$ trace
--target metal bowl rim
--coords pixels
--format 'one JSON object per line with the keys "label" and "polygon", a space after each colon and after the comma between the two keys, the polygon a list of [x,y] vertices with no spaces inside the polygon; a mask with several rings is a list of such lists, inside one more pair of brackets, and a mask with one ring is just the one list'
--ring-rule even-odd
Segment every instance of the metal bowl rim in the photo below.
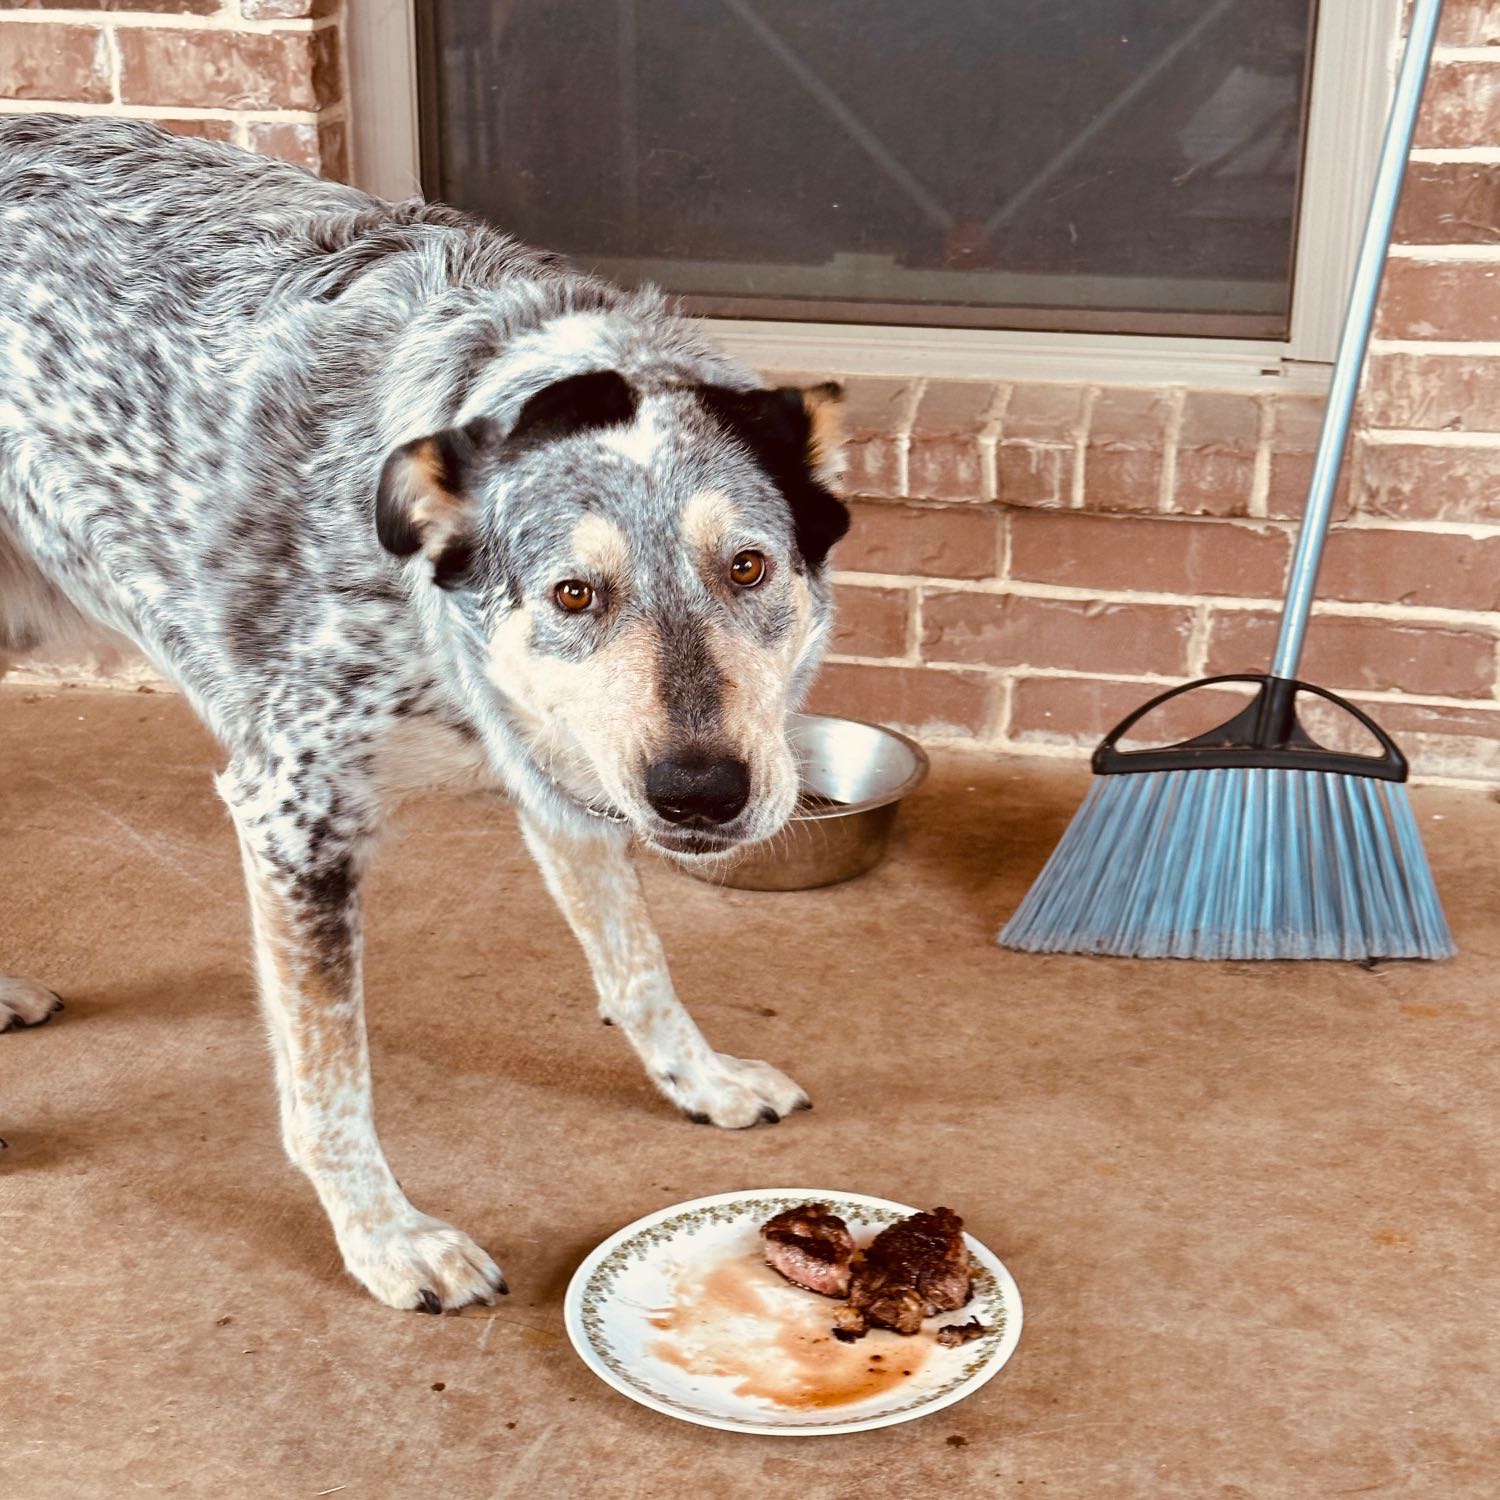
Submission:
{"label": "metal bowl rim", "polygon": [[926,778],[930,767],[929,757],[916,741],[886,725],[834,715],[798,714],[797,718],[812,721],[852,724],[874,730],[902,744],[912,755],[914,762],[911,772],[898,787],[856,803],[840,804],[832,808],[793,812],[788,822],[827,820],[852,816],[898,802],[917,789]]}

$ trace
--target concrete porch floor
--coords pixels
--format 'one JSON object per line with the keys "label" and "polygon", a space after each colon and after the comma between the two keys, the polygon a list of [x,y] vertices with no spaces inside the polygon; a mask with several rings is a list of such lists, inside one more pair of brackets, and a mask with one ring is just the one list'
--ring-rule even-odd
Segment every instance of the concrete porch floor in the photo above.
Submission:
{"label": "concrete porch floor", "polygon": [[[781,1064],[811,1091],[817,1108],[773,1128],[730,1135],[687,1124],[656,1097],[618,1035],[596,1023],[586,967],[499,805],[434,799],[413,809],[378,861],[368,904],[367,992],[381,1133],[412,1200],[472,1232],[504,1265],[513,1294],[497,1308],[437,1319],[383,1309],[344,1276],[314,1194],[281,1156],[250,974],[235,840],[208,781],[218,751],[173,696],[0,688],[0,968],[44,978],[68,1003],[53,1024],[0,1039],[0,1495],[16,1500],[111,1496],[573,1497],[964,1496],[1142,1497],[1494,1496],[1500,1483],[1499,1054],[1500,806],[1480,794],[1420,791],[1415,801],[1463,956],[1446,966],[1200,965],[1022,957],[991,943],[1083,793],[1082,769],[940,756],[890,862],[862,881],[802,896],[720,892],[655,865],[646,876],[681,993],[716,1046]],[[928,1419],[873,1433],[790,1442],[693,1428],[633,1405],[592,1378],[566,1344],[560,1304],[570,1272],[596,1241],[643,1212],[708,1192],[796,1181],[954,1207],[1014,1271],[1026,1303],[1026,1331],[1012,1364],[976,1396]]]}

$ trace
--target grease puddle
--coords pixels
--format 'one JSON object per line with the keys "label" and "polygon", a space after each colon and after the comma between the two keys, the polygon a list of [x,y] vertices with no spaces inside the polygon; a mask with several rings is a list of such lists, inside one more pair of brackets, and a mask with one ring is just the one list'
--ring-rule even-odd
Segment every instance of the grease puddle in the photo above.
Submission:
{"label": "grease puddle", "polygon": [[663,1333],[648,1349],[654,1357],[692,1374],[735,1380],[735,1395],[793,1409],[817,1409],[841,1406],[888,1393],[921,1373],[935,1345],[930,1331],[906,1337],[876,1329],[852,1345],[832,1338],[832,1315],[838,1301],[795,1289],[765,1265],[757,1251],[679,1273],[671,1306],[654,1312],[648,1322]]}

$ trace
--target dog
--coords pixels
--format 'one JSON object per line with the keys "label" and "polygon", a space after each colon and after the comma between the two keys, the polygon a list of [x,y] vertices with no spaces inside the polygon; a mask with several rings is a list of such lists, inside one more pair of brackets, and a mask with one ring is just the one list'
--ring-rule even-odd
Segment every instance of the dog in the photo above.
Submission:
{"label": "dog", "polygon": [[[315,1185],[350,1274],[384,1304],[433,1312],[491,1300],[506,1284],[490,1255],[460,1230],[413,1207],[396,1182],[374,1132],[361,986],[360,884],[384,818],[401,797],[426,787],[493,788],[514,800],[526,843],[590,962],[603,1018],[620,1028],[659,1091],[691,1119],[733,1129],[774,1122],[809,1103],[799,1085],[770,1065],[713,1051],[677,999],[629,857],[633,840],[683,861],[712,860],[775,834],[794,808],[798,780],[785,726],[817,667],[831,624],[828,554],[849,523],[839,498],[838,387],[772,388],[714,347],[657,292],[615,289],[453,210],[416,201],[390,204],[275,161],[138,122],[0,116],[0,658],[103,629],[128,637],[178,686],[225,750],[216,784],[239,837],[286,1154]],[[44,1021],[59,1002],[36,980],[0,977],[0,1028]]]}

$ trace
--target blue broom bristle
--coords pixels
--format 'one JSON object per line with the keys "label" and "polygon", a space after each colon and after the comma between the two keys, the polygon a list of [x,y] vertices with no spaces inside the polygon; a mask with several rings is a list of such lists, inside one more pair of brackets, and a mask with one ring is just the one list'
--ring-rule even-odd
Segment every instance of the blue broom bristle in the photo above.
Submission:
{"label": "blue broom bristle", "polygon": [[1444,958],[1456,951],[1440,905],[1405,785],[1361,776],[1281,768],[1169,771],[1096,777],[1089,795],[999,940],[1005,946],[1030,951],[1212,959],[1311,959]]}

